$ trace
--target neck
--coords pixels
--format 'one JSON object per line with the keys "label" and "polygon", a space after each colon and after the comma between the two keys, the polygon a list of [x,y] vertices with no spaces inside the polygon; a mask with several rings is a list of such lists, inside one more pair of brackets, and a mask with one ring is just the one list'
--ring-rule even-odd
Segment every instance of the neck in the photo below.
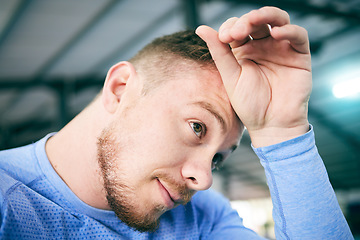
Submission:
{"label": "neck", "polygon": [[101,100],[98,98],[55,135],[47,141],[45,149],[50,162],[57,173],[73,192],[84,202],[93,207],[103,209],[109,209],[105,193],[103,189],[102,178],[99,166],[97,160],[97,138],[100,134],[106,121],[106,113],[101,106]]}

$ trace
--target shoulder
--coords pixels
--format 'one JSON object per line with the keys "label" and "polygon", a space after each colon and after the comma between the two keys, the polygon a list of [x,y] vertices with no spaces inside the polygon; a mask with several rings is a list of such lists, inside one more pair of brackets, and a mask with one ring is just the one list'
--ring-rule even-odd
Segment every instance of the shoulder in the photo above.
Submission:
{"label": "shoulder", "polygon": [[12,149],[3,151],[0,152],[0,169],[7,173],[5,174],[15,179],[24,183],[32,181],[35,178],[33,173],[36,168],[36,164],[34,163],[33,159],[35,159],[35,155],[33,150],[34,148],[31,144],[26,146]]}
{"label": "shoulder", "polygon": [[0,169],[0,191],[3,192],[3,191],[8,189],[12,187],[12,186],[18,182],[5,171],[6,170]]}
{"label": "shoulder", "polygon": [[0,168],[4,171],[10,176],[17,180],[26,184],[32,181],[36,178],[41,174],[39,166],[39,159],[38,153],[41,147],[45,153],[45,150],[44,138],[39,141],[35,143],[20,147],[7,150],[0,151]]}
{"label": "shoulder", "polygon": [[195,194],[190,202],[185,205],[182,205],[165,213],[162,217],[159,233],[168,233],[171,228],[171,236],[181,236],[180,239],[191,239],[208,236],[222,224],[229,225],[229,223],[234,224],[241,225],[241,221],[237,213],[231,208],[230,203],[223,195],[213,190],[207,190],[203,191],[200,191]]}
{"label": "shoulder", "polygon": [[177,216],[183,216],[179,218],[186,218],[186,220],[193,219],[195,224],[202,228],[205,226],[208,227],[213,227],[222,221],[226,221],[228,220],[242,222],[238,214],[231,206],[229,200],[220,193],[213,190],[207,190],[198,192],[194,195],[192,199],[187,205],[174,209],[173,212]]}
{"label": "shoulder", "polygon": [[201,207],[215,204],[217,206],[225,205],[227,206],[230,204],[228,199],[223,195],[215,190],[209,189],[210,190],[201,191],[197,192],[194,196],[192,200],[195,205],[199,207]]}
{"label": "shoulder", "polygon": [[229,200],[225,196],[220,193],[210,189],[205,191],[198,192],[193,198],[192,203],[197,224],[199,229],[201,233],[205,235],[209,234],[209,236],[218,232],[223,233],[235,231],[236,232],[240,229],[244,229],[242,221],[237,212],[232,208]]}
{"label": "shoulder", "polygon": [[17,180],[12,177],[5,171],[1,169],[0,170],[0,207],[2,206],[4,201],[5,201],[6,197],[11,190],[15,188],[19,183]]}
{"label": "shoulder", "polygon": [[206,218],[217,219],[221,217],[235,211],[232,208],[228,199],[220,193],[210,189],[211,190],[202,191],[195,194],[193,198],[192,203],[198,216],[202,215],[206,215]]}
{"label": "shoulder", "polygon": [[25,146],[9,149],[0,151],[0,162],[1,164],[4,160],[11,159],[15,159],[25,154],[31,154],[32,145],[34,144],[30,144]]}
{"label": "shoulder", "polygon": [[163,215],[173,215],[177,217],[174,219],[185,219],[188,223],[190,219],[194,219],[194,223],[201,224],[205,222],[208,224],[218,220],[224,216],[234,211],[231,206],[229,200],[227,199],[221,194],[213,190],[207,190],[205,191],[201,191],[196,193],[193,197],[189,203],[183,206],[179,206],[176,208],[171,210]]}
{"label": "shoulder", "polygon": [[31,159],[35,158],[34,147],[35,144],[31,144],[26,146],[0,151],[0,169],[7,170],[5,171],[15,168],[23,168],[28,166],[24,166],[29,161],[26,159]]}

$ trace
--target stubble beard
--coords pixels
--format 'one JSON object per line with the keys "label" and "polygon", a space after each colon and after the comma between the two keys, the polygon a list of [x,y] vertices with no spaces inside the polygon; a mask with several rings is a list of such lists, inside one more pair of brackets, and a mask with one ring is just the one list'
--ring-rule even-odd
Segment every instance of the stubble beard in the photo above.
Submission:
{"label": "stubble beard", "polygon": [[[114,128],[110,126],[105,128],[98,139],[98,161],[103,180],[104,189],[106,194],[106,198],[110,207],[115,213],[119,219],[130,227],[141,232],[154,232],[158,227],[160,222],[159,217],[167,210],[165,206],[159,205],[147,206],[139,205],[141,204],[135,193],[134,189],[125,183],[124,179],[121,179],[122,175],[117,172],[117,160],[121,147],[119,143],[117,142],[113,133]],[[147,209],[147,212],[142,212],[138,209]]]}

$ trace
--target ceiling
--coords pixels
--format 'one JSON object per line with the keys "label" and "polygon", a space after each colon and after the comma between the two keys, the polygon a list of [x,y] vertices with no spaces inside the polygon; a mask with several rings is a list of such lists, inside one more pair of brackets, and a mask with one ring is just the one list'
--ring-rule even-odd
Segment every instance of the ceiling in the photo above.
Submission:
{"label": "ceiling", "polygon": [[[339,99],[334,97],[332,90],[334,84],[360,76],[360,0],[279,0],[275,1],[259,0],[245,0],[241,1],[219,0],[198,1],[194,0],[121,0],[60,0],[0,0],[0,149],[23,145],[38,140],[48,132],[57,131],[88,104],[100,89],[107,71],[111,65],[121,60],[127,60],[138,50],[155,37],[187,28],[193,28],[201,24],[207,24],[217,29],[223,21],[232,16],[239,16],[253,9],[267,5],[278,6],[289,12],[292,22],[308,29],[313,57],[313,88],[309,109],[309,118],[314,127],[319,151],[323,158],[333,185],[337,191],[348,192],[360,190],[360,95]],[[214,187],[219,189],[232,199],[241,199],[268,196],[264,171],[250,147],[250,138],[245,134],[240,147],[227,162],[222,170],[214,174]]]}

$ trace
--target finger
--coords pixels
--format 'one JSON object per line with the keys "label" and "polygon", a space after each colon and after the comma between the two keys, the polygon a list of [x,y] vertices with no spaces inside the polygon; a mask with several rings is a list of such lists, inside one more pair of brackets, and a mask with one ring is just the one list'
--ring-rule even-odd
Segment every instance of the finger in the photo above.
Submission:
{"label": "finger", "polygon": [[196,29],[196,34],[206,42],[212,57],[218,70],[220,74],[228,94],[231,94],[234,88],[235,83],[241,72],[241,68],[231,50],[228,45],[220,41],[217,31],[207,26],[201,26]]}
{"label": "finger", "polygon": [[239,41],[233,41],[228,44],[230,45],[232,49],[240,47],[248,42],[252,40],[250,36],[246,37],[246,38]]}
{"label": "finger", "polygon": [[246,15],[245,15],[240,18],[232,18],[225,22],[220,28],[220,40],[225,43],[230,43],[234,41],[237,41],[239,46],[249,41],[250,39],[249,34],[250,36],[252,26],[250,25]]}
{"label": "finger", "polygon": [[234,40],[230,34],[229,33],[229,29],[235,24],[238,19],[237,17],[233,17],[228,19],[220,26],[219,31],[219,37],[220,41],[224,42],[225,43],[229,43],[233,41]]}
{"label": "finger", "polygon": [[228,30],[232,38],[236,40],[241,40],[245,38],[250,35],[255,39],[260,39],[266,37],[270,35],[269,26],[273,27],[274,26],[282,26],[290,23],[290,19],[288,14],[284,11],[280,9],[273,7],[265,7],[258,10],[254,10],[246,14],[241,17],[233,24],[232,24],[230,29]]}
{"label": "finger", "polygon": [[271,32],[272,37],[277,40],[288,40],[293,48],[295,50],[301,53],[306,54],[310,53],[308,34],[306,30],[303,28],[299,26],[295,25],[289,25],[291,24],[280,27],[274,27]]}
{"label": "finger", "polygon": [[269,24],[271,27],[278,26],[282,26],[290,23],[290,19],[289,14],[285,11],[275,7],[264,7],[257,10],[254,10],[248,13],[248,21],[253,25]]}
{"label": "finger", "polygon": [[232,36],[231,37],[230,30],[234,24],[238,21],[239,18],[235,17],[234,17],[227,20],[223,23],[219,29],[219,39],[224,43],[229,43],[232,48],[240,47],[241,46],[245,44],[252,39],[251,38],[249,35],[245,36],[243,39],[239,39],[235,40]]}

